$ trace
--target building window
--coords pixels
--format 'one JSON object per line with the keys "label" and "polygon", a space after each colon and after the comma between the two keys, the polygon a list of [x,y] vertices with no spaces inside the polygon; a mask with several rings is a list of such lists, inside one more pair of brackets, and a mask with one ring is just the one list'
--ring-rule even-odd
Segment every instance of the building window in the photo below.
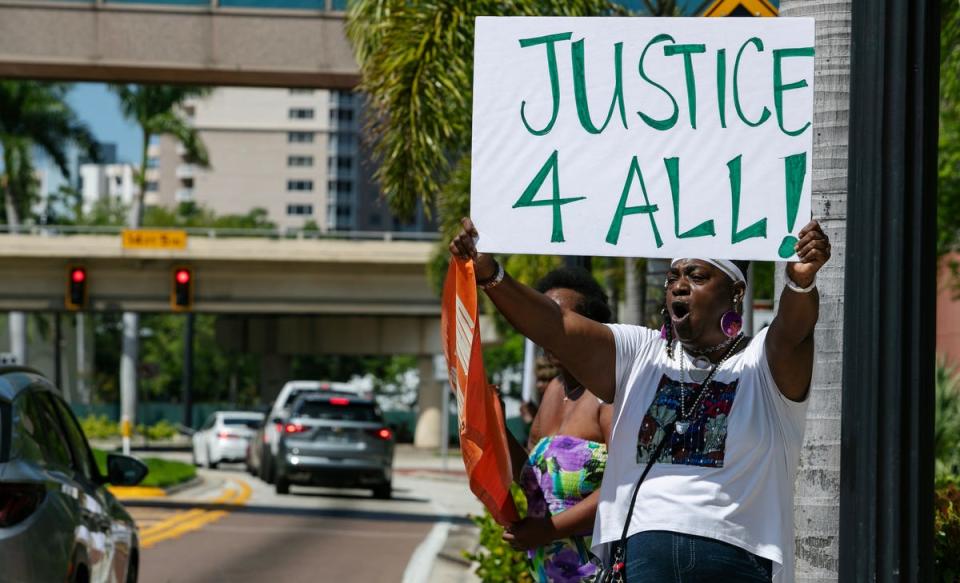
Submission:
{"label": "building window", "polygon": [[193,188],[194,186],[194,179],[192,178],[183,178],[179,181],[181,182],[181,186],[185,188]]}
{"label": "building window", "polygon": [[311,95],[315,92],[313,89],[299,88],[289,88],[289,94],[294,95]]}
{"label": "building window", "polygon": [[296,216],[308,216],[313,214],[313,204],[287,204],[287,215]]}
{"label": "building window", "polygon": [[287,180],[287,191],[313,191],[313,180]]}
{"label": "building window", "polygon": [[328,190],[330,193],[343,194],[352,194],[353,183],[349,180],[331,180],[328,184]]}
{"label": "building window", "polygon": [[352,169],[353,165],[353,158],[346,156],[337,156],[337,169],[343,171],[348,171]]}
{"label": "building window", "polygon": [[314,156],[293,155],[289,155],[288,158],[288,167],[312,167],[314,164]]}
{"label": "building window", "polygon": [[146,191],[151,192],[155,192],[159,190],[159,186],[157,181],[148,181],[146,184]]}
{"label": "building window", "polygon": [[354,117],[354,113],[352,109],[332,108],[330,111],[330,120],[348,121],[352,121]]}
{"label": "building window", "polygon": [[152,169],[158,168],[160,164],[160,162],[159,158],[154,158],[152,157],[147,159],[147,168]]}
{"label": "building window", "polygon": [[349,219],[351,212],[351,207],[344,205],[337,205],[336,212],[338,219]]}
{"label": "building window", "polygon": [[332,135],[332,141],[335,141],[337,145],[341,147],[346,146],[352,146],[354,143],[354,138],[353,134],[347,133],[337,133]]}
{"label": "building window", "polygon": [[289,119],[314,119],[314,109],[310,108],[291,108],[288,112]]}
{"label": "building window", "polygon": [[288,143],[314,143],[314,132],[288,132]]}

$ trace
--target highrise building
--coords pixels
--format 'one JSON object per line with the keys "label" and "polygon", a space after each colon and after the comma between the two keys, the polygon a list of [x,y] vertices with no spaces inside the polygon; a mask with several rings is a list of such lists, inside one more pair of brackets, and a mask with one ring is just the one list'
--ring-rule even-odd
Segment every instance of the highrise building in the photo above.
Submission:
{"label": "highrise building", "polygon": [[209,153],[210,168],[201,168],[184,161],[184,148],[171,136],[164,136],[149,146],[148,192],[155,195],[156,205],[171,206],[190,200],[220,214],[244,214],[257,207],[266,209],[269,220],[284,228],[315,227],[323,231],[432,229],[421,217],[409,224],[397,223],[378,196],[360,138],[362,98],[353,92],[323,90],[225,87],[215,89],[209,96],[184,103],[183,112],[198,131]]}

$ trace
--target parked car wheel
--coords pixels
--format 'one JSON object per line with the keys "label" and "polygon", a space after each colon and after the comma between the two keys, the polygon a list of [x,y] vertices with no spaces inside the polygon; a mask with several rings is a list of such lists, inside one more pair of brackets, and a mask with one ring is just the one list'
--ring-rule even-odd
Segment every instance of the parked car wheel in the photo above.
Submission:
{"label": "parked car wheel", "polygon": [[206,464],[207,468],[212,469],[216,469],[220,463],[213,461],[209,447],[206,451]]}
{"label": "parked car wheel", "polygon": [[377,499],[390,499],[392,496],[392,485],[391,481],[373,488],[373,497]]}
{"label": "parked car wheel", "polygon": [[276,479],[275,472],[272,462],[268,460],[263,463],[263,469],[261,473],[261,479],[268,484],[274,484]]}
{"label": "parked car wheel", "polygon": [[130,556],[127,571],[126,583],[137,583],[138,579],[139,564],[139,552],[135,547]]}
{"label": "parked car wheel", "polygon": [[277,494],[289,494],[290,488],[290,483],[284,476],[280,476],[276,478],[275,489]]}

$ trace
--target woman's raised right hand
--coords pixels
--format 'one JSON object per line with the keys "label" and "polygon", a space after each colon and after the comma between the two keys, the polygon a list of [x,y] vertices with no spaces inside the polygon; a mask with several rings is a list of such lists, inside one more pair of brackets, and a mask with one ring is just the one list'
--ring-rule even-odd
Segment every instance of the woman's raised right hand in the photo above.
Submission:
{"label": "woman's raised right hand", "polygon": [[472,259],[474,262],[475,276],[478,281],[490,279],[496,274],[496,261],[491,255],[479,253],[476,248],[476,243],[479,238],[479,234],[475,226],[470,218],[464,216],[461,220],[461,229],[449,244],[449,251],[455,258],[466,261]]}

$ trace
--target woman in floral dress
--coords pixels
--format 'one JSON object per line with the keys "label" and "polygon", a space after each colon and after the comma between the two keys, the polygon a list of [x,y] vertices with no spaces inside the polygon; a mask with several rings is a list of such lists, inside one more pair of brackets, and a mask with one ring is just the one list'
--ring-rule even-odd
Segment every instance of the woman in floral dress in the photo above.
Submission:
{"label": "woman in floral dress", "polygon": [[[558,374],[547,386],[540,406],[532,423],[528,448],[524,448],[509,434],[515,479],[524,491],[528,504],[527,517],[509,528],[503,537],[515,548],[528,551],[534,581],[556,583],[579,583],[593,580],[599,565],[589,550],[600,485],[607,457],[606,445],[611,423],[611,406],[599,401],[562,367],[558,366]],[[570,309],[599,322],[609,322],[611,314],[603,288],[584,270],[562,268],[549,273],[538,285],[538,289],[565,309]],[[553,365],[560,364],[548,353]]]}

